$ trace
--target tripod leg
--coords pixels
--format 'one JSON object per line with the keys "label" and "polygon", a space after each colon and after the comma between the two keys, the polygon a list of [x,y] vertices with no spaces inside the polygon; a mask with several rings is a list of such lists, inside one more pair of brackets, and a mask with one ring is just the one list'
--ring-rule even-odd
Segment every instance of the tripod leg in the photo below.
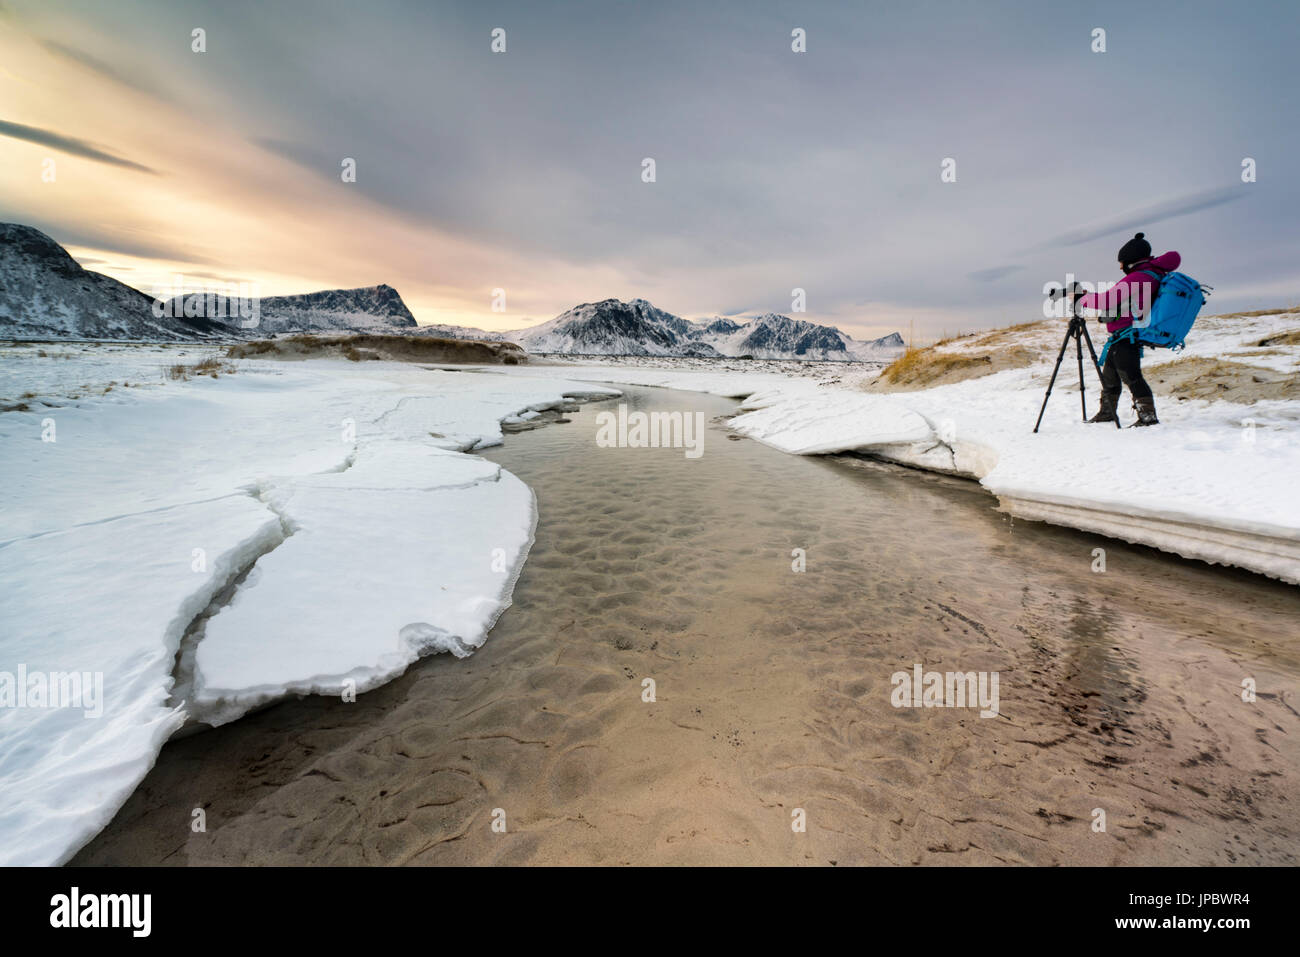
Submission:
{"label": "tripod leg", "polygon": [[1101,368],[1090,335],[1085,324],[1082,329],[1082,336],[1087,345],[1090,356],[1095,369],[1099,377],[1101,376]]}
{"label": "tripod leg", "polygon": [[[1082,345],[1080,336],[1075,336],[1079,379],[1082,421],[1087,422],[1086,403],[1086,387],[1083,373],[1082,356]],[[1081,327],[1085,332],[1087,327]]]}
{"label": "tripod leg", "polygon": [[1071,336],[1071,332],[1068,328],[1058,353],[1053,372],[1047,388],[1037,421],[1033,430],[1035,434],[1038,432],[1047,403],[1050,396],[1067,346]]}

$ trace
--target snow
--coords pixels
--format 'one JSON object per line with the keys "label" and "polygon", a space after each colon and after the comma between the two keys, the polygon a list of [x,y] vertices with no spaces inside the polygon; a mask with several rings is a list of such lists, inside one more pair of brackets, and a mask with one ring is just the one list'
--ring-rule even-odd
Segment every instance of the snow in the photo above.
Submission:
{"label": "snow", "polygon": [[[103,675],[103,714],[86,718],[84,709],[0,706],[0,864],[50,864],[64,862],[111,818],[152,765],[159,748],[184,720],[227,721],[266,701],[299,692],[364,691],[398,675],[420,655],[444,650],[462,656],[478,648],[505,607],[531,542],[536,512],[531,490],[508,472],[463,450],[502,442],[501,420],[616,390],[558,379],[429,370],[412,364],[321,360],[296,362],[242,361],[234,375],[167,382],[158,371],[172,362],[201,359],[202,349],[115,350],[60,344],[41,358],[34,348],[0,355],[0,395],[32,393],[26,410],[0,414],[0,481],[7,491],[0,519],[0,673],[72,671]],[[101,394],[86,384],[132,377],[150,382]],[[169,706],[173,690],[187,699]]]}
{"label": "snow", "polygon": [[350,471],[279,483],[262,497],[293,529],[285,542],[258,562],[255,575],[240,588],[233,602],[211,619],[197,648],[196,715],[214,725],[237,718],[249,708],[289,692],[335,694],[367,691],[400,673],[423,654],[447,650],[462,658],[481,645],[502,611],[533,539],[536,511],[531,490],[513,475],[474,459],[472,470],[460,464],[467,456],[446,453],[399,465],[391,477],[381,465],[359,480]]}
{"label": "snow", "polygon": [[[1081,423],[1076,367],[1064,364],[1038,434],[1032,431],[1065,326],[1042,323],[1015,341],[1051,355],[1028,367],[914,392],[868,393],[860,387],[870,375],[829,376],[817,363],[796,372],[771,364],[750,373],[742,363],[698,363],[675,369],[655,360],[531,367],[530,375],[555,374],[594,381],[659,386],[742,398],[743,413],[729,423],[735,431],[791,454],[868,453],[897,463],[977,479],[1012,515],[1092,531],[1208,562],[1232,565],[1300,584],[1300,497],[1293,492],[1300,469],[1300,400],[1261,400],[1248,405],[1206,400],[1171,401],[1157,396],[1161,425],[1135,430]],[[1144,366],[1149,370],[1179,358],[1210,357],[1291,373],[1300,370],[1300,345],[1257,345],[1262,340],[1300,328],[1300,316],[1293,313],[1256,317],[1202,317],[1182,353],[1148,351]],[[1095,373],[1087,374],[1089,412],[1095,412],[1098,388]],[[964,338],[944,348],[950,351],[970,350],[972,341]]]}
{"label": "snow", "polygon": [[[565,357],[545,364],[535,360],[526,367],[528,375],[535,377],[556,376],[589,382],[648,386],[699,392],[740,399],[770,392],[776,395],[788,395],[801,390],[816,395],[820,387],[838,382],[849,369],[858,372],[850,381],[866,380],[878,373],[884,363],[804,363],[790,360],[767,361],[695,359],[668,357],[603,357],[589,360]],[[503,367],[493,373],[516,375],[525,367]]]}
{"label": "snow", "polygon": [[212,299],[215,294],[226,295],[226,289],[210,290],[177,296],[165,303],[166,315],[192,315],[213,317],[238,328],[250,328],[258,337],[280,333],[342,331],[388,334],[412,330],[418,325],[396,290],[386,284],[370,287],[326,290],[304,294],[262,298],[257,301],[257,311],[252,315],[238,310],[252,308],[246,303],[221,303]]}
{"label": "snow", "polygon": [[150,297],[105,275],[84,269],[57,242],[35,228],[13,223],[0,223],[0,335],[39,338],[74,336],[87,338],[195,340],[196,330],[177,320],[154,317]]}
{"label": "snow", "polygon": [[[0,694],[5,673],[85,672],[103,677],[102,714],[72,708],[0,707],[0,864],[64,862],[108,821],[150,768],[159,748],[183,721],[224,722],[285,694],[363,692],[399,674],[423,653],[471,654],[506,607],[531,543],[536,513],[532,492],[514,476],[467,452],[502,442],[502,423],[525,422],[574,398],[618,395],[598,382],[656,386],[744,398],[733,429],[793,455],[854,451],[979,480],[1011,514],[1092,531],[1300,583],[1299,400],[1160,402],[1161,426],[1135,431],[1082,424],[1072,369],[1064,369],[1038,435],[1031,433],[1051,365],[1044,363],[916,392],[864,392],[880,364],[644,358],[447,371],[389,362],[246,360],[233,375],[170,382],[162,370],[212,353],[201,348],[59,346],[0,349],[0,399],[27,409],[0,414],[0,481],[7,490],[0,522]],[[1300,328],[1300,316],[1200,320],[1185,356],[1219,357],[1289,374],[1300,370],[1300,346],[1259,342]],[[1054,355],[1061,327],[1046,324],[1024,334]],[[1155,352],[1148,369],[1174,357]],[[971,349],[965,338],[944,348]]]}
{"label": "snow", "polygon": [[[157,344],[111,343],[74,343],[61,342],[35,345],[0,345],[0,410],[21,402],[31,405],[46,401],[56,406],[75,405],[81,398],[92,397],[103,404],[125,399],[117,390],[126,381],[133,387],[162,387],[166,381],[166,369],[173,364],[194,362],[218,352],[214,347],[201,345],[174,346]],[[105,395],[104,390],[111,382],[115,389]]]}
{"label": "snow", "polygon": [[[701,330],[695,333],[695,339],[712,347],[723,356],[734,357],[749,355],[759,359],[799,358],[820,361],[857,361],[896,357],[902,350],[903,342],[898,332],[872,341],[858,341],[836,328],[792,319],[787,316],[769,313],[739,324],[731,332],[709,332]],[[843,349],[831,348],[831,341],[842,345]],[[802,353],[796,352],[801,344],[805,348]]]}
{"label": "snow", "polygon": [[[279,522],[247,495],[232,495],[219,499],[81,525],[7,543],[0,552],[0,670],[16,675],[20,665],[30,672],[75,672],[102,675],[102,715],[88,717],[86,709],[8,706],[0,709],[0,865],[59,863],[106,824],[151,767],[156,753],[183,718],[166,705],[173,662],[185,624],[206,605],[227,576],[279,532]],[[209,557],[204,571],[193,571],[191,555],[194,547],[204,547]]]}

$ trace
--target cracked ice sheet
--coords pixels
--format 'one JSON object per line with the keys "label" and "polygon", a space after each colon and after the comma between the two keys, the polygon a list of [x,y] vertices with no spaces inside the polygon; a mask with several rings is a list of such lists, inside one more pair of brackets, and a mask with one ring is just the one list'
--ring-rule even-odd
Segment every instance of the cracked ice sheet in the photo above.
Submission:
{"label": "cracked ice sheet", "polygon": [[[829,394],[816,401],[796,397],[732,420],[736,430],[790,451],[881,447],[897,441],[897,409],[904,408],[925,425],[931,444],[943,436],[956,453],[952,470],[974,477],[995,494],[1092,507],[1294,538],[1300,528],[1300,497],[1293,495],[1294,477],[1300,469],[1300,446],[1286,433],[1292,427],[1287,419],[1300,405],[1294,401],[1259,402],[1251,406],[1195,401],[1162,403],[1159,428],[1123,430],[1081,423],[1077,386],[1053,394],[1038,435],[1031,431],[1043,399],[1041,369],[1013,370],[934,389],[889,395],[851,394],[832,400]],[[918,465],[902,448],[886,449],[886,457]],[[1243,419],[1259,419],[1260,427],[1253,433],[1242,428]],[[1095,395],[1089,395],[1090,412],[1095,411]]]}
{"label": "cracked ice sheet", "polygon": [[[0,541],[124,515],[222,497],[251,482],[259,472],[308,473],[342,466],[352,445],[341,441],[339,423],[346,406],[338,403],[336,412],[308,378],[260,378],[249,375],[173,384],[169,389],[139,390],[79,407],[0,415],[0,478],[6,491],[6,507],[0,515]],[[42,419],[53,419],[56,442],[42,442]],[[298,408],[290,407],[284,399],[293,393]]]}
{"label": "cracked ice sheet", "polygon": [[926,419],[900,402],[844,392],[825,391],[808,397],[781,400],[767,396],[759,397],[761,406],[733,420],[732,425],[737,431],[790,454],[820,454],[932,440],[934,433]]}
{"label": "cracked ice sheet", "polygon": [[[184,717],[166,706],[176,652],[184,629],[230,575],[281,535],[280,521],[265,506],[244,493],[208,502],[132,516],[8,543],[0,551],[0,673],[88,672],[102,674],[102,703],[83,699],[80,707],[0,706],[0,865],[46,865],[62,863],[107,824],[154,763],[155,755]],[[194,570],[194,548],[205,549],[204,569]]]}
{"label": "cracked ice sheet", "polygon": [[569,398],[617,397],[620,393],[617,389],[567,380],[503,374],[497,371],[464,371],[424,370],[430,394],[407,396],[377,420],[375,426],[387,436],[417,438],[451,449],[479,449],[501,444],[504,439],[499,425],[505,419],[559,406]]}
{"label": "cracked ice sheet", "polygon": [[690,368],[678,369],[636,364],[608,365],[584,362],[506,367],[492,367],[493,373],[503,377],[556,378],[568,386],[584,383],[597,382],[673,389],[682,391],[707,393],[729,398],[747,398],[745,404],[746,409],[766,395],[774,400],[795,395],[814,395],[824,387],[818,382],[778,372],[745,372],[727,369],[712,371]]}
{"label": "cracked ice sheet", "polygon": [[[472,441],[500,441],[499,418],[603,390],[579,383],[438,374],[408,364],[249,361],[236,374],[85,398],[74,406],[0,415],[0,486],[6,489],[0,525],[0,670],[103,670],[108,706],[100,719],[0,708],[0,863],[55,863],[67,859],[109,820],[149,768],[180,717],[165,710],[177,643],[185,628],[230,576],[280,540],[281,520],[246,491],[268,485],[267,475],[299,476],[302,499],[291,509],[307,519],[322,512],[305,508],[316,472],[341,491],[327,493],[353,503],[329,519],[387,528],[391,537],[404,535],[404,524],[379,504],[382,494],[361,488],[441,488],[445,508],[474,510],[492,495],[461,499],[451,485],[469,491],[494,467],[468,455],[437,462],[433,480],[425,481],[415,447],[435,442],[415,415],[386,429],[385,418],[414,398],[456,426],[459,408],[474,419],[458,429]],[[491,486],[515,489],[462,528],[411,506],[426,528],[457,528],[456,540],[425,539],[468,564],[492,543],[494,521],[531,530],[531,494],[516,480],[505,475]],[[481,642],[495,615],[481,607],[475,620],[437,622],[442,605],[428,601],[426,617],[406,620],[462,632],[464,648]],[[502,530],[506,572],[478,588],[477,598],[504,607],[523,553]],[[207,574],[190,571],[192,548],[207,549]],[[41,441],[46,417],[57,424],[57,442]],[[342,438],[348,419],[355,425],[356,442]],[[264,689],[280,676],[253,678]]]}
{"label": "cracked ice sheet", "polygon": [[229,605],[209,620],[196,652],[195,709],[199,719],[221,725],[258,705],[290,693],[339,694],[350,680],[359,694],[394,678],[422,655],[445,651],[464,657],[482,644],[498,616],[509,606],[513,585],[533,540],[536,512],[532,491],[523,482],[486,460],[428,449],[383,447],[361,450],[356,466],[346,472],[288,481],[263,494],[266,501],[287,520],[293,531],[283,544],[262,558]]}

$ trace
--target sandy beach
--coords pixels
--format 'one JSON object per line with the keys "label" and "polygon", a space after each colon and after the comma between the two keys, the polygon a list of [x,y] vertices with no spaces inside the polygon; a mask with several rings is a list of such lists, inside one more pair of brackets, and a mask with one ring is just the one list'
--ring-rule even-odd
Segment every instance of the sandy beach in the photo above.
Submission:
{"label": "sandy beach", "polygon": [[[792,457],[726,431],[736,402],[706,395],[629,387],[629,408],[702,412],[709,423],[702,457],[688,460],[679,449],[599,449],[593,441],[598,402],[484,453],[535,489],[540,510],[535,542],[508,610],[472,658],[431,657],[353,703],[318,697],[287,701],[220,728],[173,741],[111,824],[73,859],[74,864],[1085,864],[1295,864],[1300,843],[1300,751],[1292,695],[1300,669],[1294,638],[1300,603],[1295,587],[1078,532],[1012,520],[976,485],[853,457]],[[982,719],[975,710],[893,708],[890,675],[918,664],[940,671],[996,671],[1000,676],[1000,715]],[[1256,680],[1258,700],[1242,702],[1242,679]],[[806,551],[806,571],[792,571],[792,549]],[[1094,548],[1105,548],[1106,572],[1093,572]],[[791,829],[800,808],[807,830]]]}

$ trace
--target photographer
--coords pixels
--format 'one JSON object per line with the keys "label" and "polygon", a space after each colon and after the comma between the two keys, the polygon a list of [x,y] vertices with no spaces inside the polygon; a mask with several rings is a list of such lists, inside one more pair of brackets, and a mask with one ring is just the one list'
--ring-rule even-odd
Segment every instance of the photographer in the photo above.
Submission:
{"label": "photographer", "polygon": [[1140,231],[1119,249],[1118,260],[1125,277],[1104,293],[1090,293],[1078,299],[1078,308],[1095,310],[1111,334],[1106,360],[1101,372],[1102,386],[1101,409],[1089,422],[1117,422],[1116,410],[1123,384],[1128,386],[1138,418],[1134,426],[1148,426],[1158,424],[1153,394],[1141,371],[1142,346],[1121,333],[1133,325],[1134,317],[1145,315],[1149,309],[1160,279],[1180,266],[1181,255],[1173,250],[1153,259],[1151,246]]}

